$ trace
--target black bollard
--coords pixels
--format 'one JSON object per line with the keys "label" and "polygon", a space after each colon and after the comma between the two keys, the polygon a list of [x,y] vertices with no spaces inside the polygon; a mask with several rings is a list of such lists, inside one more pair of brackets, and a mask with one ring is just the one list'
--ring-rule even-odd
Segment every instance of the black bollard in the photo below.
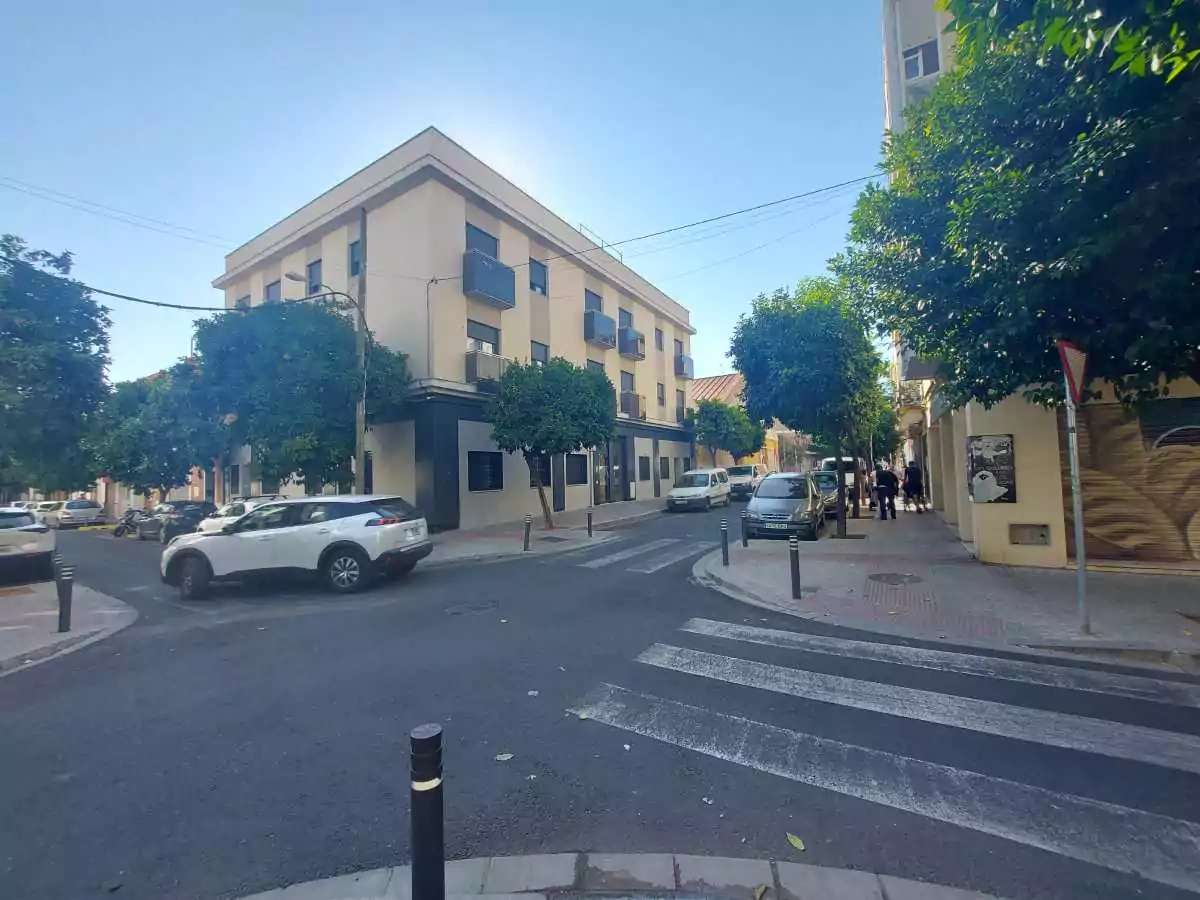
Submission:
{"label": "black bollard", "polygon": [[799,544],[798,537],[794,535],[789,538],[789,554],[791,585],[791,594],[793,599],[801,599],[801,591],[799,561]]}
{"label": "black bollard", "polygon": [[532,518],[530,514],[525,517],[524,530],[523,551],[529,551],[530,547],[530,538]]}
{"label": "black bollard", "polygon": [[74,566],[60,566],[56,586],[59,601],[58,632],[63,633],[69,632],[71,627],[72,597]]}
{"label": "black bollard", "polygon": [[587,513],[587,530],[588,536],[590,539],[593,535],[593,514],[590,509]]}
{"label": "black bollard", "polygon": [[742,511],[740,516],[741,520],[741,541],[743,548],[748,548],[748,528],[747,524],[748,514],[746,511]]}
{"label": "black bollard", "polygon": [[722,518],[720,522],[722,557],[722,566],[729,567],[728,526],[726,518]]}
{"label": "black bollard", "polygon": [[445,900],[444,821],[442,765],[442,727],[437,724],[425,724],[413,729],[410,735],[411,773],[411,900]]}

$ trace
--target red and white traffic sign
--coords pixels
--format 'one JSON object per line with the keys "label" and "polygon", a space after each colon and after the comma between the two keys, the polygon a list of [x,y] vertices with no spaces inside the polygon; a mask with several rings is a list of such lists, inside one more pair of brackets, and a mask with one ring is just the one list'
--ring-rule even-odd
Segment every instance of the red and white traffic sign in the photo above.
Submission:
{"label": "red and white traffic sign", "polygon": [[1086,353],[1067,341],[1058,340],[1057,346],[1071,398],[1075,404],[1081,403],[1081,393],[1084,383],[1084,377],[1086,362]]}

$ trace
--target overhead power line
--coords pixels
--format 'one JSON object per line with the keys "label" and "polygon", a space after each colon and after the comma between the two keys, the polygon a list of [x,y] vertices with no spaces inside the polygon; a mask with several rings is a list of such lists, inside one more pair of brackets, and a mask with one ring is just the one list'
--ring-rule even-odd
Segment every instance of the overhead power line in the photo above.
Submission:
{"label": "overhead power line", "polygon": [[210,312],[224,312],[229,310],[224,307],[204,307],[169,303],[161,301],[156,301],[123,294],[104,290],[87,285],[82,286],[90,292],[105,296],[156,307],[180,310]]}

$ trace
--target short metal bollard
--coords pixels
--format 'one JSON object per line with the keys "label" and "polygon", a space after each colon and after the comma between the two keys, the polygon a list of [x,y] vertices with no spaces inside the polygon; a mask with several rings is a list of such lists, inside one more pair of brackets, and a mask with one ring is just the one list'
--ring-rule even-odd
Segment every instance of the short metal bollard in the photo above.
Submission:
{"label": "short metal bollard", "polygon": [[414,900],[445,900],[444,819],[442,764],[442,727],[432,723],[416,727],[410,733],[411,783],[411,895]]}
{"label": "short metal bollard", "polygon": [[64,633],[69,632],[71,627],[72,598],[74,571],[74,566],[60,566],[56,580],[56,586],[59,604],[58,627],[58,633]]}
{"label": "short metal bollard", "polygon": [[747,524],[748,514],[746,511],[742,511],[740,515],[741,521],[741,542],[743,548],[748,548],[748,522]]}
{"label": "short metal bollard", "polygon": [[593,535],[593,513],[589,510],[587,513],[587,534],[590,539]]}
{"label": "short metal bollard", "polygon": [[728,526],[727,520],[723,517],[720,522],[722,558],[722,566],[729,567]]}
{"label": "short metal bollard", "polygon": [[799,561],[799,542],[797,537],[793,535],[789,539],[789,556],[791,583],[791,595],[793,599],[801,599],[801,591]]}
{"label": "short metal bollard", "polygon": [[530,547],[530,539],[532,518],[530,514],[525,517],[524,530],[523,551],[529,551]]}

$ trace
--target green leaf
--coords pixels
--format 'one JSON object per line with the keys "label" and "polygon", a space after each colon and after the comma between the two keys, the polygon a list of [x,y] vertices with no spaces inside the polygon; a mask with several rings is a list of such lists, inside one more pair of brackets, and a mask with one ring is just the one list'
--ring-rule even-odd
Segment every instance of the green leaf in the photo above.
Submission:
{"label": "green leaf", "polygon": [[790,832],[786,832],[787,842],[794,848],[800,851],[805,851],[806,849],[805,845],[802,839]]}

